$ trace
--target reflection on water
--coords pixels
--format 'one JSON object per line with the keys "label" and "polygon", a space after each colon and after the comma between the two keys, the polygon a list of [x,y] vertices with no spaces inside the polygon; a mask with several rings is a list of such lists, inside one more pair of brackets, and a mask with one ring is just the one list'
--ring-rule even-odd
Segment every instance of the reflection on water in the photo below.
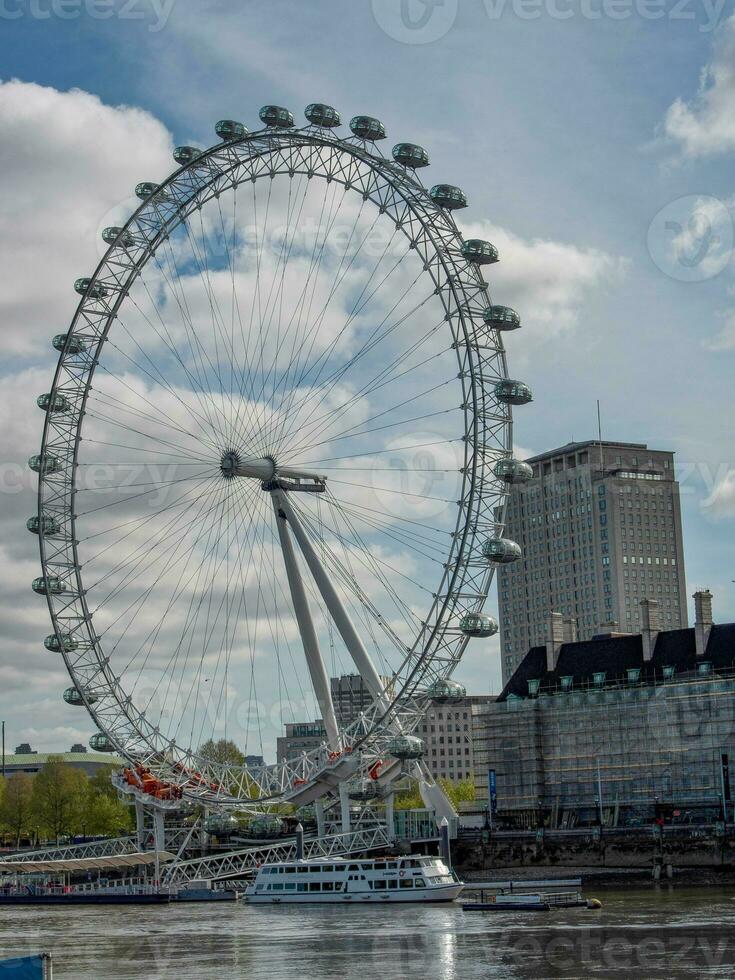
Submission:
{"label": "reflection on water", "polygon": [[341,907],[251,906],[219,903],[148,908],[2,908],[0,915],[0,956],[30,951],[49,951],[53,954],[56,980],[123,980],[129,978],[192,980],[293,980],[314,977],[338,980],[417,977],[433,980],[498,977],[506,980],[627,976],[629,980],[690,977],[735,978],[735,893],[717,890],[680,890],[666,889],[601,893],[602,911],[566,910],[550,913],[463,913],[459,906]]}

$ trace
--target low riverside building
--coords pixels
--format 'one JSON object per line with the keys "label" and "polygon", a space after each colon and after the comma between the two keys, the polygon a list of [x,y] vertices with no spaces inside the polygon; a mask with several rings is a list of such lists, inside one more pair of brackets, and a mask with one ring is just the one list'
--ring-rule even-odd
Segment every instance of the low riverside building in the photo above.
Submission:
{"label": "low riverside building", "polygon": [[[4,761],[5,776],[11,776],[17,772],[24,772],[33,776],[44,768],[49,758],[54,757],[75,768],[82,770],[90,777],[94,776],[100,769],[105,769],[111,766],[119,767],[123,765],[123,760],[114,753],[98,753],[87,751],[85,746],[77,744],[72,747],[72,751],[53,753],[40,753],[31,749],[30,745],[25,743],[17,747],[16,753],[6,755]],[[28,751],[18,752],[17,749],[23,749]]]}
{"label": "low riverside building", "polygon": [[488,771],[493,769],[497,788],[497,822],[509,826],[543,826],[566,829],[584,825],[642,826],[657,818],[682,824],[719,819],[724,806],[730,820],[734,819],[730,766],[735,760],[735,624],[713,625],[711,594],[706,590],[695,593],[696,619],[695,628],[661,631],[658,603],[650,598],[641,602],[642,633],[633,635],[612,631],[583,642],[564,642],[562,615],[552,612],[547,643],[529,650],[497,699],[482,711],[475,748],[475,777],[478,798],[488,799]]}

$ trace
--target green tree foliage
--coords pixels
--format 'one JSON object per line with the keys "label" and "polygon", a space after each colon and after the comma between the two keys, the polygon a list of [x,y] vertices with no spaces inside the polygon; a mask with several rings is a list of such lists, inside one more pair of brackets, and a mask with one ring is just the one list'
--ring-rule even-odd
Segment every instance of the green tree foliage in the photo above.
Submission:
{"label": "green tree foliage", "polygon": [[472,779],[466,779],[454,781],[441,778],[437,781],[456,809],[461,802],[473,802],[475,799],[475,787]]}
{"label": "green tree foliage", "polygon": [[4,790],[0,807],[0,824],[13,835],[16,841],[16,846],[19,846],[22,834],[30,829],[32,822],[32,804],[33,780],[29,775],[23,772],[18,772],[5,780]]}
{"label": "green tree foliage", "polygon": [[[456,809],[461,802],[471,802],[475,800],[475,789],[473,781],[469,779],[455,781],[439,778],[437,782]],[[420,794],[417,781],[411,780],[409,786],[396,794],[394,805],[395,809],[417,809],[424,808],[424,803]]]}
{"label": "green tree foliage", "polygon": [[418,782],[414,780],[410,780],[409,787],[395,794],[394,803],[394,808],[402,810],[407,809],[419,809],[425,807],[419,791]]}
{"label": "green tree foliage", "polygon": [[86,807],[88,778],[85,773],[68,765],[58,756],[49,756],[46,764],[33,779],[32,806],[38,824],[51,837],[57,839],[63,834],[71,834],[78,830]]}
{"label": "green tree foliage", "polygon": [[87,835],[117,836],[130,831],[134,825],[133,808],[120,801],[116,788],[112,785],[110,777],[114,767],[110,766],[99,770],[88,780],[84,810],[82,814],[82,831]]}
{"label": "green tree foliage", "polygon": [[228,763],[236,765],[242,765],[245,761],[245,756],[238,747],[234,741],[226,739],[220,739],[216,741],[209,739],[200,746],[198,752],[200,755],[209,760],[220,763]]}

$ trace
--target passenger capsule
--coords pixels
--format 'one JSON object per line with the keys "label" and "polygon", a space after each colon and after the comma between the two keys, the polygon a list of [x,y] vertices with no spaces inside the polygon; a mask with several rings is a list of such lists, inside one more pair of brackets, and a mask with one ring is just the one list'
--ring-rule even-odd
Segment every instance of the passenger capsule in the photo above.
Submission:
{"label": "passenger capsule", "polygon": [[85,351],[87,347],[86,341],[80,335],[72,334],[67,345],[67,338],[70,334],[62,333],[54,336],[52,340],[52,346],[58,351],[76,355]]}
{"label": "passenger capsule", "polygon": [[202,150],[191,146],[177,146],[173,152],[173,159],[181,166],[185,166],[195,161],[202,156]]}
{"label": "passenger capsule", "polygon": [[494,329],[501,330],[514,330],[520,328],[521,324],[521,319],[519,315],[516,311],[509,307],[499,305],[495,305],[486,308],[483,313],[483,321],[489,326]]}
{"label": "passenger capsule", "polygon": [[305,116],[309,122],[317,126],[328,128],[336,127],[341,125],[341,118],[339,112],[331,106],[318,103],[312,103],[307,106],[305,110]]}
{"label": "passenger capsule", "polygon": [[373,799],[377,796],[377,788],[374,780],[367,778],[348,779],[347,786],[347,793],[350,800],[366,802]]}
{"label": "passenger capsule", "polygon": [[69,411],[71,406],[69,401],[63,394],[57,393],[45,393],[37,397],[37,403],[38,407],[45,411],[52,413],[64,413]]}
{"label": "passenger capsule", "polygon": [[531,402],[533,398],[531,390],[526,384],[519,381],[511,380],[504,380],[497,383],[494,387],[495,394],[499,401],[512,405],[522,405]]}
{"label": "passenger capsule", "polygon": [[134,244],[135,240],[131,232],[118,226],[110,226],[103,229],[101,236],[103,241],[109,245],[118,245],[124,248],[128,248]]}
{"label": "passenger capsule", "polygon": [[513,458],[504,458],[497,461],[493,469],[493,472],[497,479],[509,484],[523,484],[529,481],[533,476],[533,469],[529,464],[520,460]]}
{"label": "passenger capsule", "polygon": [[261,839],[266,838],[271,838],[280,835],[283,831],[283,825],[281,819],[275,815],[268,814],[255,819],[250,824],[248,830],[250,836]]}
{"label": "passenger capsule", "polygon": [[460,699],[466,697],[466,688],[458,682],[448,678],[434,681],[426,690],[426,694],[433,700],[440,702]]}
{"label": "passenger capsule", "polygon": [[215,125],[215,133],[224,141],[230,142],[241,139],[248,135],[249,131],[243,123],[233,120],[226,119],[218,121]]}
{"label": "passenger capsule", "polygon": [[[83,706],[85,702],[80,691],[75,687],[69,687],[63,693],[63,700],[68,704],[75,706]],[[93,704],[99,700],[98,696],[90,692],[86,692],[86,699],[89,704]]]}
{"label": "passenger capsule", "polygon": [[153,182],[139,182],[135,187],[135,193],[138,198],[144,201],[149,199],[155,196],[159,200],[166,200],[166,192],[161,190],[161,185]]}
{"label": "passenger capsule", "polygon": [[78,648],[78,642],[71,634],[65,633],[61,634],[61,643],[58,636],[54,633],[47,636],[44,640],[44,645],[46,649],[52,652],[72,652]]}
{"label": "passenger capsule", "polygon": [[510,539],[499,537],[493,537],[485,540],[481,547],[481,553],[491,564],[507,564],[515,562],[521,558],[522,552],[520,545],[516,542]]}
{"label": "passenger capsule", "polygon": [[407,735],[396,735],[388,744],[387,750],[390,755],[401,760],[413,760],[422,758],[425,753],[425,748],[423,740],[417,736]]}
{"label": "passenger capsule", "polygon": [[498,624],[492,617],[486,614],[478,612],[466,612],[460,619],[459,626],[460,630],[464,635],[475,638],[486,638],[491,636],[498,632]]}
{"label": "passenger capsule", "polygon": [[45,475],[57,472],[62,469],[60,461],[56,456],[47,453],[43,455],[39,454],[29,457],[28,464],[30,469],[40,474]]}
{"label": "passenger capsule", "polygon": [[291,128],[294,124],[294,119],[292,113],[286,108],[274,105],[265,105],[259,111],[259,119],[267,126],[275,128]]}
{"label": "passenger capsule", "polygon": [[364,115],[357,115],[352,118],[350,122],[350,128],[354,135],[368,141],[377,141],[385,138],[386,134],[385,128],[381,121],[376,118]]}
{"label": "passenger capsule", "polygon": [[430,196],[435,203],[448,210],[454,210],[463,208],[467,206],[467,198],[464,192],[460,188],[453,185],[445,184],[436,184],[430,190]]}
{"label": "passenger capsule", "polygon": [[418,145],[410,143],[399,143],[394,146],[392,150],[392,155],[395,161],[411,169],[416,169],[429,165],[429,157],[427,151]]}
{"label": "passenger capsule", "polygon": [[108,290],[103,284],[94,282],[91,278],[86,277],[77,279],[74,284],[74,288],[77,293],[83,296],[88,295],[90,298],[97,299],[105,298],[108,294]]}
{"label": "passenger capsule", "polygon": [[230,814],[211,814],[204,820],[204,829],[207,834],[221,838],[228,838],[238,831],[240,826],[237,818]]}
{"label": "passenger capsule", "polygon": [[94,751],[101,752],[116,752],[115,746],[106,734],[98,732],[90,736],[89,745]]}
{"label": "passenger capsule", "polygon": [[461,248],[461,254],[465,259],[478,265],[484,265],[496,263],[499,259],[498,252],[494,245],[485,240],[477,239],[471,239],[463,242]]}
{"label": "passenger capsule", "polygon": [[60,525],[56,518],[49,515],[44,515],[40,519],[38,515],[34,515],[27,520],[26,525],[27,529],[32,533],[36,534],[43,533],[44,536],[52,536],[58,534],[60,530]]}
{"label": "passenger capsule", "polygon": [[58,576],[53,575],[51,576],[43,576],[35,578],[32,583],[32,588],[34,592],[41,595],[60,594],[64,592],[66,588],[66,583]]}

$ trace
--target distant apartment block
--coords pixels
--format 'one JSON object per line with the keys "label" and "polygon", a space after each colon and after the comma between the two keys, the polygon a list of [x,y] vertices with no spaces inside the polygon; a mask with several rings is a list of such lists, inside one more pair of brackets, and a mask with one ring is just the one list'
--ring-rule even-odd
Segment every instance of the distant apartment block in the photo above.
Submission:
{"label": "distant apartment block", "polygon": [[437,701],[431,703],[423,720],[416,730],[416,734],[424,741],[426,752],[424,759],[434,777],[456,781],[473,778],[474,766],[474,745],[476,741],[478,720],[482,709],[495,698],[483,695],[468,695],[444,703]]}
{"label": "distant apartment block", "polygon": [[316,720],[312,722],[301,722],[289,723],[285,724],[286,734],[277,738],[277,762],[280,763],[292,759],[319,747],[326,741],[327,736],[325,727],[321,720]]}
{"label": "distant apartment block", "polygon": [[641,631],[641,599],[648,597],[659,601],[663,630],[687,627],[687,613],[679,487],[675,476],[673,452],[649,449],[645,444],[589,441],[571,443],[528,460],[534,475],[528,482],[512,486],[504,534],[522,547],[522,559],[499,568],[498,586],[503,684],[507,681],[530,648],[545,643],[551,611],[563,613],[566,640],[587,640],[603,630]]}

